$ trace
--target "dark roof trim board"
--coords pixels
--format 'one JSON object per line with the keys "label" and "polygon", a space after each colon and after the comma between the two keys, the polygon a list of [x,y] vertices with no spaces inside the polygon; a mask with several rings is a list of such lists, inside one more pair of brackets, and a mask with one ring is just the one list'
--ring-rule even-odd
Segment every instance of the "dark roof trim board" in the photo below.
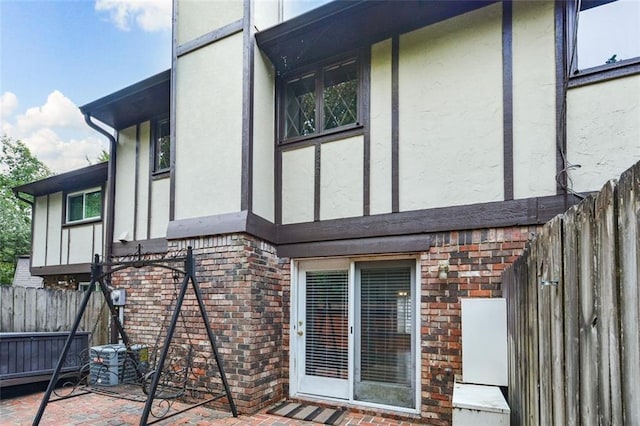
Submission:
{"label": "dark roof trim board", "polygon": [[79,169],[15,187],[13,189],[14,194],[24,193],[34,196],[39,196],[64,191],[69,191],[78,190],[95,186],[102,185],[106,182],[107,178],[108,162],[105,162]]}
{"label": "dark roof trim board", "polygon": [[257,33],[256,38],[258,45],[267,55],[278,72],[283,73],[302,65],[314,62],[341,52],[364,47],[389,38],[484,7],[499,0],[414,0],[392,1],[352,0],[354,1],[336,0],[299,16]]}
{"label": "dark roof trim board", "polygon": [[117,130],[121,130],[159,115],[168,113],[170,104],[170,88],[171,70],[167,70],[111,94],[80,107],[81,112],[98,120]]}

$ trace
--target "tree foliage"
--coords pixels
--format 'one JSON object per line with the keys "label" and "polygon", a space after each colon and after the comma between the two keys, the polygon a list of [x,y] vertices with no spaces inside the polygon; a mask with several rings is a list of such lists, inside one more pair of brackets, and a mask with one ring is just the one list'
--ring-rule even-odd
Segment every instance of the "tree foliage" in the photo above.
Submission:
{"label": "tree foliage", "polygon": [[1,145],[0,158],[0,284],[11,284],[18,256],[30,254],[31,228],[31,206],[15,197],[12,190],[13,187],[44,178],[54,174],[43,163],[34,156],[22,141],[13,139],[5,135],[0,138]]}

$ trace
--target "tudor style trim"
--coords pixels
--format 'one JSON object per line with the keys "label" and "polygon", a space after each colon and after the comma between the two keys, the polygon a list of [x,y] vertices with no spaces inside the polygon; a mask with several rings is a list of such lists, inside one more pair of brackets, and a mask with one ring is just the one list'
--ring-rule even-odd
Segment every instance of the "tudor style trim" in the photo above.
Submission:
{"label": "tudor style trim", "polygon": [[395,35],[392,39],[392,52],[391,67],[392,71],[391,106],[391,145],[392,149],[391,156],[391,186],[392,212],[397,212],[400,210],[399,195],[399,46],[399,37]]}
{"label": "tudor style trim", "polygon": [[77,264],[73,264],[57,265],[47,266],[31,267],[30,269],[31,275],[37,276],[54,275],[63,275],[80,274],[85,273],[89,276],[91,269],[91,263],[79,263]]}
{"label": "tudor style trim", "polygon": [[[179,57],[193,52],[194,51],[228,37],[243,31],[244,23],[243,19],[238,20],[205,34],[176,47],[175,52],[176,56]],[[173,41],[177,44],[177,39]]]}
{"label": "tudor style trim", "polygon": [[512,27],[513,5],[511,0],[506,0],[503,2],[502,15],[502,45],[503,67],[503,137],[504,197],[505,201],[514,199],[514,165],[513,144],[514,140],[513,135],[513,57],[512,52],[513,34]]}
{"label": "tudor style trim", "polygon": [[385,253],[398,253],[421,252],[428,251],[431,245],[431,236],[427,234],[411,235],[352,239],[332,241],[286,244],[277,246],[277,253],[279,257],[294,258],[337,256],[349,255],[352,256]]}
{"label": "tudor style trim", "polygon": [[242,138],[241,169],[241,189],[240,206],[241,210],[252,211],[253,185],[253,138],[254,116],[254,43],[253,6],[252,0],[244,0],[243,8],[244,10],[244,16],[242,21],[243,41],[243,77],[242,94],[243,98],[242,111],[242,123],[243,121],[241,140]]}
{"label": "tudor style trim", "polygon": [[567,51],[566,16],[567,6],[562,2],[556,2],[554,6],[555,50],[555,63],[556,97],[555,101],[556,109],[555,119],[556,123],[556,188],[557,194],[568,194],[568,183],[567,174],[565,168],[565,158],[567,150],[566,115],[567,111],[567,81],[568,77]]}

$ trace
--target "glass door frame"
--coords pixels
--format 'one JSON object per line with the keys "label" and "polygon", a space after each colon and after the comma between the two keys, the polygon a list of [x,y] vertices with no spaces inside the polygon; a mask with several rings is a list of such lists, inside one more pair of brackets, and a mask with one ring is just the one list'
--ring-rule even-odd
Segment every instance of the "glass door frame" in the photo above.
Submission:
{"label": "glass door frame", "polygon": [[[290,265],[290,296],[289,381],[289,393],[291,397],[308,397],[329,400],[333,400],[359,407],[381,408],[392,411],[415,414],[419,414],[421,410],[421,329],[420,325],[421,273],[420,259],[418,255],[408,255],[326,258],[292,259]],[[413,379],[415,384],[415,408],[408,408],[354,400],[356,348],[355,335],[356,310],[355,306],[356,288],[356,263],[378,261],[416,261],[413,269],[412,292],[415,296],[411,302],[412,313],[412,339],[414,371]],[[299,275],[301,271],[331,269],[348,269],[348,301],[349,305],[348,314],[349,339],[348,360],[348,383],[349,395],[348,399],[325,397],[301,392],[298,386],[298,376],[302,367],[299,361],[299,346],[297,342],[297,334],[298,307],[300,302]]]}

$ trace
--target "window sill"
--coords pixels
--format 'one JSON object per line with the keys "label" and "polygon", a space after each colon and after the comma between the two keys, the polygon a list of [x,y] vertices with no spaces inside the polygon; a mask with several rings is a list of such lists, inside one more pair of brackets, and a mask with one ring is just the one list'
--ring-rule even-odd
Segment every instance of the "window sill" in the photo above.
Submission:
{"label": "window sill", "polygon": [[301,136],[280,141],[279,143],[280,147],[296,145],[295,146],[333,141],[363,134],[364,130],[364,125],[360,123],[356,123],[356,124],[345,126],[318,134]]}
{"label": "window sill", "polygon": [[102,222],[102,217],[97,217],[99,218],[93,218],[81,220],[70,222],[63,223],[62,227],[73,227],[83,225],[92,224]]}
{"label": "window sill", "polygon": [[171,173],[169,168],[168,170],[164,170],[156,172],[152,172],[152,176],[151,177],[153,181],[162,179],[169,178]]}
{"label": "window sill", "polygon": [[607,64],[582,70],[576,70],[572,76],[570,77],[568,86],[569,88],[578,87],[601,82],[632,75],[640,74],[640,57],[630,59],[617,62],[613,64]]}

